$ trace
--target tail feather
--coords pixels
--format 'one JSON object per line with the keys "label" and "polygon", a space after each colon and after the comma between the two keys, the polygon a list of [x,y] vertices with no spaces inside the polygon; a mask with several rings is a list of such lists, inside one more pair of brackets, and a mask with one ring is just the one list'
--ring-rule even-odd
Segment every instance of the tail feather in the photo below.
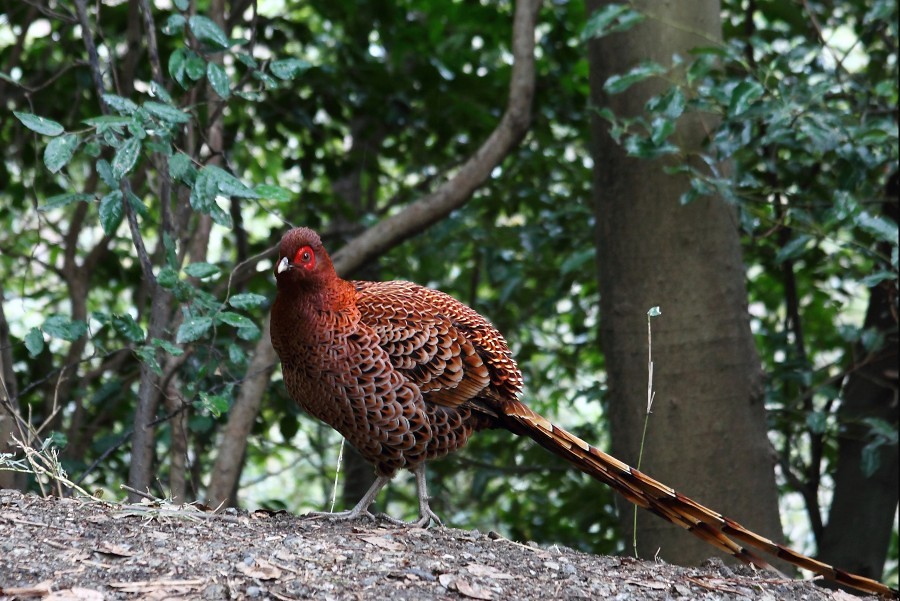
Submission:
{"label": "tail feather", "polygon": [[585,473],[610,486],[630,502],[688,530],[701,539],[722,551],[762,569],[773,569],[764,559],[743,545],[745,545],[836,582],[862,591],[900,600],[900,592],[871,579],[846,572],[802,554],[751,531],[732,520],[700,504],[587,443],[578,437],[555,425],[518,401],[505,404],[504,410],[510,430],[528,436],[553,453],[569,461]]}

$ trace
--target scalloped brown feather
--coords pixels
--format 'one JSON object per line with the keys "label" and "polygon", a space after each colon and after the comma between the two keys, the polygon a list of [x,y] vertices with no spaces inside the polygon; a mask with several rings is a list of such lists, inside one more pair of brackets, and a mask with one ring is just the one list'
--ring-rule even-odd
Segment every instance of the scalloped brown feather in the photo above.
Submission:
{"label": "scalloped brown feather", "polygon": [[[844,572],[778,544],[705,507],[596,448],[532,411],[518,399],[523,380],[504,338],[483,316],[446,294],[407,282],[348,282],[338,278],[318,235],[305,227],[288,231],[281,242],[276,275],[278,290],[271,317],[271,338],[281,360],[286,389],[304,410],[335,428],[374,466],[380,478],[359,505],[345,516],[354,517],[365,511],[382,485],[402,467],[416,471],[423,525],[432,517],[424,488],[424,463],[462,448],[475,430],[500,427],[530,438],[594,478],[605,483],[632,502],[689,531],[720,550],[764,569],[770,564],[744,545],[858,590],[899,599],[897,592],[871,579]],[[296,262],[308,246],[315,253],[310,265]]]}

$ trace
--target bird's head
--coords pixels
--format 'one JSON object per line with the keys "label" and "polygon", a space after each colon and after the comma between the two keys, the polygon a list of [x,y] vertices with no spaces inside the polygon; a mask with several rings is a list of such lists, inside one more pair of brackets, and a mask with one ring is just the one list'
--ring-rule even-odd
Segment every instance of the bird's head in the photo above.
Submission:
{"label": "bird's head", "polygon": [[321,282],[325,278],[330,278],[335,276],[334,268],[318,234],[309,228],[294,228],[285,233],[279,245],[279,252],[274,272],[276,280],[280,286],[287,285],[301,285],[305,283]]}

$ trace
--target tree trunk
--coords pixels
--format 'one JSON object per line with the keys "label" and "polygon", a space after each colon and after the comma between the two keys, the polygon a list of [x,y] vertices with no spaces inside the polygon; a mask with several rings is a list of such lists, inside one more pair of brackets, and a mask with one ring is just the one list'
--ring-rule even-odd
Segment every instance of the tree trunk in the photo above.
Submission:
{"label": "tree trunk", "polygon": [[[864,329],[878,331],[885,338],[882,347],[870,355],[860,346],[857,356],[863,358],[863,364],[847,378],[843,392],[843,401],[838,413],[842,431],[840,435],[833,501],[820,546],[819,557],[824,561],[861,575],[880,580],[883,572],[900,495],[900,460],[896,443],[882,445],[877,452],[878,468],[869,476],[863,470],[863,449],[869,442],[870,426],[861,420],[868,418],[880,419],[896,430],[899,418],[897,368],[898,326],[896,316],[892,311],[896,302],[896,281],[886,281],[872,289],[864,325]],[[896,222],[898,217],[897,173],[888,189],[889,202],[885,204],[885,214]],[[882,256],[890,256],[890,248],[886,244],[880,249]]]}
{"label": "tree trunk", "polygon": [[[597,243],[601,313],[601,346],[606,358],[609,389],[608,402],[613,454],[634,466],[639,454],[647,400],[647,310],[659,304],[663,315],[653,320],[654,401],[640,469],[704,504],[773,539],[782,539],[773,466],[775,460],[767,436],[761,372],[749,325],[745,277],[735,212],[720,199],[702,199],[681,207],[679,197],[689,186],[688,178],[664,174],[665,161],[630,158],[609,136],[607,122],[597,117],[592,122]],[[589,51],[592,102],[596,107],[609,107],[619,116],[634,116],[651,96],[666,89],[661,79],[644,82],[619,95],[607,95],[602,87],[607,78],[648,59],[667,65],[674,53],[686,58],[690,49],[721,38],[719,1],[660,3],[647,0],[635,4],[653,15],[632,30],[592,41]],[[644,559],[658,555],[669,562],[695,564],[714,554],[711,547],[685,534],[681,529],[644,512],[637,520],[637,551]],[[695,115],[682,118],[676,134],[687,148],[697,148],[715,123]],[[631,546],[633,515],[629,505],[620,515]],[[594,0],[587,5],[591,11],[605,4]]]}
{"label": "tree trunk", "polygon": [[[2,281],[0,284],[0,453],[18,454],[19,450],[11,438],[17,433],[16,420],[20,413],[18,401],[18,388],[16,375],[13,366],[12,346],[8,323],[6,319],[3,304],[5,300]],[[0,489],[4,488],[25,490],[26,484],[25,474],[11,471],[0,471]]]}

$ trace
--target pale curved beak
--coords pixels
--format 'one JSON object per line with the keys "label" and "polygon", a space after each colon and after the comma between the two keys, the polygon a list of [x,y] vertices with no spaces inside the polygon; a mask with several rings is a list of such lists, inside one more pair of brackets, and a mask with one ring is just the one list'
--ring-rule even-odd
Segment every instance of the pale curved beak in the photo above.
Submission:
{"label": "pale curved beak", "polygon": [[283,257],[278,263],[276,267],[276,274],[280,274],[286,271],[290,268],[290,264],[287,257]]}

